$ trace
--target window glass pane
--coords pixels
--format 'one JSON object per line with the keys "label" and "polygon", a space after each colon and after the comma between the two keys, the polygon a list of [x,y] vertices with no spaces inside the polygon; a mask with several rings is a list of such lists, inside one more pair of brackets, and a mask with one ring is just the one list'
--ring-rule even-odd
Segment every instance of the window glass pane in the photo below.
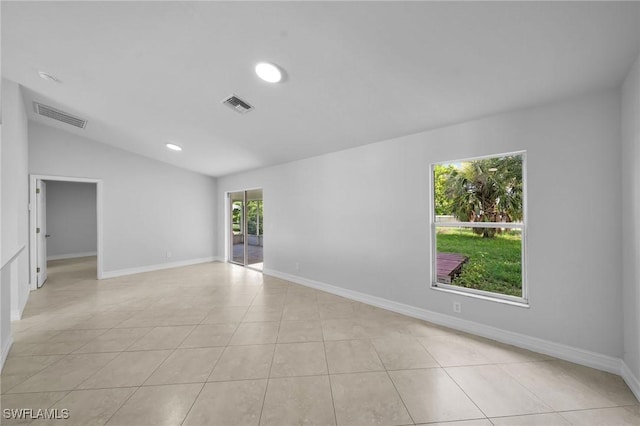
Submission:
{"label": "window glass pane", "polygon": [[232,201],[232,214],[231,218],[232,234],[232,261],[235,262],[244,264],[244,244],[245,232],[243,224],[244,223],[243,216],[244,204],[241,197],[241,199]]}
{"label": "window glass pane", "polygon": [[257,265],[260,267],[263,260],[263,229],[264,225],[263,208],[263,200],[247,200],[247,230],[248,254],[247,265]]}
{"label": "window glass pane", "polygon": [[440,283],[518,297],[522,297],[522,234],[520,229],[495,228],[447,227],[436,225],[436,268],[437,274],[436,281]]}
{"label": "window glass pane", "polygon": [[521,155],[509,155],[499,157],[453,162],[435,165],[433,180],[434,184],[435,222],[523,222],[523,163]]}

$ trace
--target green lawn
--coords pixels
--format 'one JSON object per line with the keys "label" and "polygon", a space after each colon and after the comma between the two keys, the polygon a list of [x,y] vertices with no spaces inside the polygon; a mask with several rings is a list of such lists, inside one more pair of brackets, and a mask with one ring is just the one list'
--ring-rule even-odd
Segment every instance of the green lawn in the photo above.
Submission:
{"label": "green lawn", "polygon": [[469,261],[464,265],[460,276],[456,277],[451,284],[454,285],[509,295],[522,296],[521,257],[521,234],[516,231],[511,231],[497,235],[493,238],[484,238],[473,233],[471,229],[447,228],[442,227],[437,229],[437,252],[449,252],[462,254],[469,257]]}

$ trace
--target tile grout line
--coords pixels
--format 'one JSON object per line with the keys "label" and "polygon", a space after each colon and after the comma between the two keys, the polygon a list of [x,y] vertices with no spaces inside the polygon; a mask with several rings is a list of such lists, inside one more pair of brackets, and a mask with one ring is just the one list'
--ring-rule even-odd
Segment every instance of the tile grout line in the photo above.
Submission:
{"label": "tile grout line", "polygon": [[205,384],[210,382],[211,377],[221,359],[225,353],[228,347],[229,346],[225,346],[219,356],[215,362],[213,367],[210,372],[205,381]]}
{"label": "tile grout line", "polygon": [[[535,397],[540,403],[551,410],[555,412],[556,410],[540,398],[539,395],[523,383],[516,377],[504,368],[503,368],[501,364],[495,364],[496,367],[504,374],[509,377],[529,393]],[[549,362],[546,360],[542,362]]]}
{"label": "tile grout line", "polygon": [[134,395],[138,392],[141,387],[142,386],[139,386],[135,388],[135,389],[109,417],[105,423],[104,421],[104,425],[107,425],[111,420]]}
{"label": "tile grout line", "polygon": [[279,333],[281,322],[280,322],[278,326],[278,331],[276,335],[276,343],[273,344],[273,351],[270,365],[269,370],[267,376],[267,383],[265,387],[262,404],[259,418],[258,423],[259,425],[262,420],[262,415],[263,415],[266,398],[271,378],[271,372],[273,365],[273,364],[275,357],[275,353],[277,341],[279,334]]}
{"label": "tile grout line", "polygon": [[401,394],[398,390],[396,385],[391,376],[387,367],[384,362],[380,357],[380,355],[374,345],[372,341],[371,343],[373,348],[380,361],[384,368],[384,372],[394,388],[395,391],[403,405],[413,424],[414,424],[415,426],[416,422],[409,410]]}
{"label": "tile grout line", "polygon": [[[70,391],[64,391],[65,393],[63,396],[48,407],[46,408],[53,409],[56,404],[57,404],[72,393],[74,391],[72,390]],[[30,423],[32,423],[31,421]]]}
{"label": "tile grout line", "polygon": [[[0,395],[8,395],[12,389],[22,384],[28,380],[32,377],[38,374],[53,365],[56,364],[64,359],[66,355],[62,355],[62,356],[59,360],[55,361],[32,374],[30,375],[25,379],[15,384],[5,391],[0,390]],[[45,356],[58,356],[56,355],[42,355]]]}
{"label": "tile grout line", "polygon": [[[8,394],[9,391],[18,386],[24,383],[33,377],[47,369],[61,362],[66,358],[73,355],[84,355],[82,354],[75,354],[75,350],[77,350],[86,345],[85,344],[71,352],[64,354],[59,354],[37,355],[30,355],[33,356],[52,356],[61,355],[62,357],[58,360],[50,364],[39,370],[35,373],[31,375],[21,382],[16,384],[9,389],[5,393],[0,390],[0,394]],[[51,339],[59,335],[63,332],[68,330],[62,330],[53,336],[51,336],[43,342],[39,343],[47,343]],[[94,340],[111,329],[106,329],[108,330],[92,339]],[[25,356],[21,358],[28,357]]]}
{"label": "tile grout line", "polygon": [[[479,406],[467,393],[453,377],[449,373],[446,369],[451,367],[447,367],[443,366],[440,363],[433,355],[425,345],[419,338],[415,338],[418,342],[424,349],[434,360],[438,365],[441,370],[447,375],[464,394],[478,409],[485,417],[489,422],[493,424],[490,419],[487,415]],[[495,365],[493,364],[480,364],[483,365]]]}
{"label": "tile grout line", "polygon": [[[150,378],[165,364],[169,358],[178,351],[178,348],[174,348],[161,362],[158,365],[147,377],[142,383],[140,387],[146,386],[145,385]],[[168,350],[166,349],[162,349],[158,351],[164,350]]]}
{"label": "tile grout line", "polygon": [[325,341],[324,340],[324,335],[323,337],[323,341],[322,341],[324,353],[325,355],[325,364],[327,368],[327,375],[328,377],[330,394],[332,403],[334,416],[334,420],[336,425],[338,424],[337,419],[337,414],[335,406],[335,401],[333,393],[333,388],[332,384],[330,371],[328,363],[328,359]]}
{"label": "tile grout line", "polygon": [[[441,368],[445,373],[458,387],[464,394],[478,409],[485,417],[487,419],[489,419],[489,417],[485,412],[485,411],[481,409],[479,405],[472,399],[462,387],[449,373],[445,367]],[[490,420],[489,421],[492,423]]]}
{"label": "tile grout line", "polygon": [[632,405],[610,406],[606,407],[584,408],[572,410],[553,411],[553,413],[558,415],[565,420],[570,423],[570,421],[563,415],[568,413],[583,412],[595,410],[603,410],[623,408],[624,409],[628,407],[635,407],[640,404],[630,404]]}
{"label": "tile grout line", "polygon": [[190,413],[195,405],[196,402],[199,398],[202,393],[207,382],[205,381],[202,385],[202,386],[198,393],[191,404],[180,424],[182,426],[188,417]]}

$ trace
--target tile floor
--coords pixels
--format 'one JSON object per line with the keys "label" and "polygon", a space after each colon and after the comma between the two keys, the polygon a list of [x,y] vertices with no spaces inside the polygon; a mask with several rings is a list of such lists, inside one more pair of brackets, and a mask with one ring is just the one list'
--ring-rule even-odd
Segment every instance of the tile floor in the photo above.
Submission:
{"label": "tile floor", "polygon": [[[640,425],[640,405],[620,377],[454,331],[267,276],[251,270],[222,263],[212,263],[100,281],[95,280],[95,258],[50,262],[49,280],[42,289],[32,293],[22,321],[13,323],[14,344],[1,376],[2,408],[68,409],[70,417],[57,423],[67,425],[368,425],[446,424],[451,426],[556,425]],[[29,422],[2,419],[2,424],[23,424]],[[36,419],[32,424],[54,423]]]}

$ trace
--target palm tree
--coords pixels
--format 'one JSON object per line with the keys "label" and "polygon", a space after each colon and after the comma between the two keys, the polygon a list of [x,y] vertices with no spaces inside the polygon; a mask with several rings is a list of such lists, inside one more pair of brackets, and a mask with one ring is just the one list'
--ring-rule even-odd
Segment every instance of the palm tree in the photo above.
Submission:
{"label": "palm tree", "polygon": [[[450,198],[452,211],[458,220],[472,222],[512,222],[522,220],[523,215],[522,202],[523,185],[522,180],[522,156],[507,156],[505,157],[493,158],[464,162],[461,168],[457,168],[451,171],[446,184],[446,194]],[[492,238],[498,230],[494,228],[473,228],[474,232],[486,238]]]}

